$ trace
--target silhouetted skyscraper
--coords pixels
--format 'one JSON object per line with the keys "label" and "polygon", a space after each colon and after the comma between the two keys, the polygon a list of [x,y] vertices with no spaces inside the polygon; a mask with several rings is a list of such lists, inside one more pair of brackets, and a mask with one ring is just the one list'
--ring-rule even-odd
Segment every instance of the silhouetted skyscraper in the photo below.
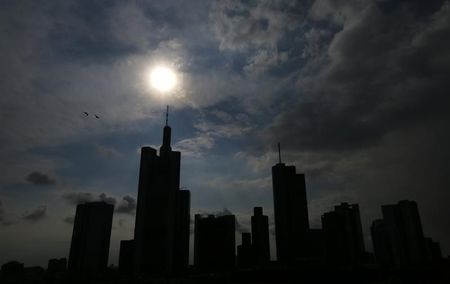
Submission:
{"label": "silhouetted skyscraper", "polygon": [[382,205],[383,220],[374,220],[371,229],[375,255],[378,263],[383,266],[400,267],[422,263],[426,260],[426,252],[425,241],[419,214],[416,202],[404,200],[392,205]]}
{"label": "silhouetted skyscraper", "polygon": [[175,271],[184,271],[188,268],[189,260],[189,249],[190,227],[190,191],[186,190],[180,190],[177,194],[177,211],[175,229],[175,238],[174,249],[175,247],[174,256],[175,254],[174,265]]}
{"label": "silhouetted skyscraper", "polygon": [[65,271],[67,267],[67,259],[65,258],[61,258],[59,259],[50,259],[48,262],[48,266],[47,271],[50,273],[60,273]]}
{"label": "silhouetted skyscraper", "polygon": [[104,202],[100,201],[98,202],[90,202],[78,205],[76,211],[71,244],[68,266],[69,270],[73,272],[90,273],[94,273],[107,269],[112,222],[114,206]]}
{"label": "silhouetted skyscraper", "polygon": [[208,215],[207,217],[203,217],[199,214],[195,214],[194,255],[194,264],[198,270],[219,270],[232,268],[235,264],[235,215],[228,215],[216,217],[213,215]]}
{"label": "silhouetted skyscraper", "polygon": [[254,214],[251,218],[252,244],[254,252],[255,262],[258,264],[264,264],[270,262],[270,254],[269,231],[269,225],[268,216],[263,215],[263,207],[254,207]]}
{"label": "silhouetted skyscraper", "polygon": [[134,240],[122,240],[120,243],[119,261],[118,264],[120,272],[125,275],[131,275],[133,271],[134,257]]}
{"label": "silhouetted skyscraper", "polygon": [[173,272],[188,266],[189,233],[189,215],[189,191],[180,191],[180,152],[171,150],[171,129],[167,124],[167,119],[163,134],[163,143],[160,149],[160,153],[158,157],[156,149],[142,146],[140,167],[135,229],[135,274],[157,272]]}
{"label": "silhouetted skyscraper", "polygon": [[341,203],[341,205],[335,206],[335,210],[322,215],[322,227],[324,236],[325,252],[327,261],[335,265],[350,265],[359,263],[363,258],[365,253],[363,236],[359,210],[359,206],[355,204],[350,205],[346,203]]}
{"label": "silhouetted skyscraper", "polygon": [[243,267],[248,267],[254,264],[254,249],[251,242],[251,233],[241,233],[241,245],[238,245],[237,250],[237,256],[238,266]]}
{"label": "silhouetted skyscraper", "polygon": [[440,245],[438,242],[432,240],[434,239],[430,238],[425,238],[425,242],[426,254],[427,261],[432,262],[437,262],[441,260],[442,260],[442,255]]}
{"label": "silhouetted skyscraper", "polygon": [[305,176],[302,174],[297,174],[295,166],[287,166],[281,162],[272,167],[272,174],[274,202],[275,224],[277,257],[278,261],[287,262],[307,256],[307,243],[309,226],[307,204],[305,184]]}

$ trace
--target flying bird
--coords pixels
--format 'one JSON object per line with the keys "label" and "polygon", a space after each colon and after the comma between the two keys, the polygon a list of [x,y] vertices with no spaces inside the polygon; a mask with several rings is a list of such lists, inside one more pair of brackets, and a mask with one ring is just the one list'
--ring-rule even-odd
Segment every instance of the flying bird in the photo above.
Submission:
{"label": "flying bird", "polygon": [[98,119],[99,119],[99,116],[97,115],[94,116]]}
{"label": "flying bird", "polygon": [[86,112],[82,112],[87,116],[90,115]]}

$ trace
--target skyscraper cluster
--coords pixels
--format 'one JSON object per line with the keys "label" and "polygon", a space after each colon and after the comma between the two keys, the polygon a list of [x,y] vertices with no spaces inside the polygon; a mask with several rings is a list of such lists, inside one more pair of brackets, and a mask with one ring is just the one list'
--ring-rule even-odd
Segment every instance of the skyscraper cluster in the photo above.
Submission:
{"label": "skyscraper cluster", "polygon": [[[441,259],[439,244],[431,239],[424,236],[416,202],[401,200],[398,204],[382,206],[383,219],[374,221],[371,227],[374,255],[366,251],[358,204],[341,203],[321,216],[322,229],[310,228],[307,203],[305,175],[297,172],[295,166],[288,166],[281,162],[281,154],[280,160],[272,169],[275,232],[277,263],[293,267],[316,265],[339,267],[354,267],[376,261],[380,267],[401,268]],[[190,191],[180,189],[180,152],[171,150],[171,129],[167,121],[163,131],[163,144],[158,151],[150,147],[142,147],[141,153],[134,239],[120,242],[119,269],[122,274],[137,277],[156,275],[178,275],[192,270],[189,265],[190,223]],[[240,244],[236,247],[236,219],[233,214],[220,216],[196,214],[194,219],[193,262],[193,271],[229,271],[235,268],[261,269],[271,266],[269,219],[263,212],[263,207],[254,207],[251,223],[251,232],[242,232]],[[78,273],[94,273],[106,270],[113,213],[113,206],[104,202],[88,202],[77,206],[68,266],[69,270]]]}

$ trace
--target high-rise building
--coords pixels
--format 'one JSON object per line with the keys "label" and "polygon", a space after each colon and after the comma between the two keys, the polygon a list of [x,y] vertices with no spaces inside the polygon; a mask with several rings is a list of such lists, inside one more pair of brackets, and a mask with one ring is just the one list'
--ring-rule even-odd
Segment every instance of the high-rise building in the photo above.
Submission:
{"label": "high-rise building", "polygon": [[122,274],[127,275],[131,275],[133,271],[134,255],[134,240],[123,240],[120,242],[119,263],[118,261],[119,270]]}
{"label": "high-rise building", "polygon": [[432,262],[437,262],[441,260],[442,260],[442,254],[439,242],[434,241],[432,238],[425,238],[426,255],[427,261]]}
{"label": "high-rise building", "polygon": [[334,211],[328,212],[321,216],[324,238],[325,251],[326,261],[334,265],[353,265],[361,262],[364,256],[365,252],[363,235],[359,210],[359,206],[356,204],[341,203],[340,205],[336,206]]}
{"label": "high-rise building", "polygon": [[404,200],[392,205],[382,205],[382,211],[383,219],[374,221],[371,228],[374,250],[377,263],[383,266],[402,267],[423,263],[426,259],[426,246],[418,209],[417,202]]}
{"label": "high-rise building", "polygon": [[189,260],[189,249],[190,227],[190,190],[180,190],[177,194],[177,210],[175,228],[176,233],[174,247],[174,267],[175,271],[184,271],[188,268]]}
{"label": "high-rise building", "polygon": [[190,207],[189,191],[180,191],[180,152],[171,150],[171,129],[166,121],[163,133],[163,143],[157,156],[157,150],[150,147],[142,147],[141,155],[136,216],[134,241],[135,239],[134,274],[149,274],[156,272],[172,273],[188,266]]}
{"label": "high-rise building", "polygon": [[241,234],[241,245],[238,245],[237,250],[237,258],[238,266],[241,267],[248,267],[254,264],[254,247],[252,246],[251,237],[251,233],[245,232]]}
{"label": "high-rise building", "polygon": [[272,174],[275,220],[276,242],[277,257],[278,261],[284,262],[288,262],[307,257],[307,243],[309,227],[305,181],[305,176],[302,174],[297,174],[295,166],[287,166],[280,162],[272,167]]}
{"label": "high-rise building", "polygon": [[97,273],[107,268],[112,223],[114,206],[102,201],[97,202],[89,202],[77,205],[69,257],[68,267],[71,272],[82,273]]}
{"label": "high-rise building", "polygon": [[50,273],[60,273],[65,271],[67,267],[67,259],[65,258],[61,258],[59,259],[50,259],[48,262],[48,266],[47,271]]}
{"label": "high-rise building", "polygon": [[260,265],[268,263],[270,260],[270,254],[269,231],[269,225],[268,216],[263,215],[263,207],[254,207],[254,214],[251,218],[251,230],[252,244],[255,256],[255,262]]}
{"label": "high-rise building", "polygon": [[208,215],[206,218],[196,213],[195,218],[194,251],[194,264],[197,269],[202,270],[208,270],[213,271],[233,268],[235,264],[235,215],[227,215],[215,217],[214,215]]}

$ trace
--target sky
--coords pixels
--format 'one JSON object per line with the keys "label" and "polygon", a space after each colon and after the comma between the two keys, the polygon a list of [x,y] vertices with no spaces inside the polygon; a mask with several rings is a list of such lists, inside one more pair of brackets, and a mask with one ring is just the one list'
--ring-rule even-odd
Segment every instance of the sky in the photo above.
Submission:
{"label": "sky", "polygon": [[[444,255],[450,254],[450,187],[450,96],[450,1],[346,0],[175,1],[118,1],[38,1],[0,1],[0,264],[12,260],[24,262],[26,266],[46,265],[48,258],[68,257],[76,204],[100,199],[115,204],[109,262],[117,265],[120,240],[133,238],[140,149],[144,145],[157,147],[161,144],[166,105],[170,105],[169,123],[172,128],[172,147],[181,152],[181,186],[191,190],[191,216],[197,213],[236,214],[238,233],[248,231],[254,206],[263,206],[273,230],[273,211],[271,167],[278,162],[277,143],[281,143],[283,163],[297,166],[297,172],[305,174],[311,227],[320,228],[320,215],[342,202],[359,203],[366,245],[371,250],[370,223],[381,216],[381,204],[392,204],[405,199],[417,201],[425,235],[440,242]],[[156,66],[166,66],[177,74],[177,86],[164,95],[149,85],[149,72]],[[274,239],[272,234],[272,259]]]}

